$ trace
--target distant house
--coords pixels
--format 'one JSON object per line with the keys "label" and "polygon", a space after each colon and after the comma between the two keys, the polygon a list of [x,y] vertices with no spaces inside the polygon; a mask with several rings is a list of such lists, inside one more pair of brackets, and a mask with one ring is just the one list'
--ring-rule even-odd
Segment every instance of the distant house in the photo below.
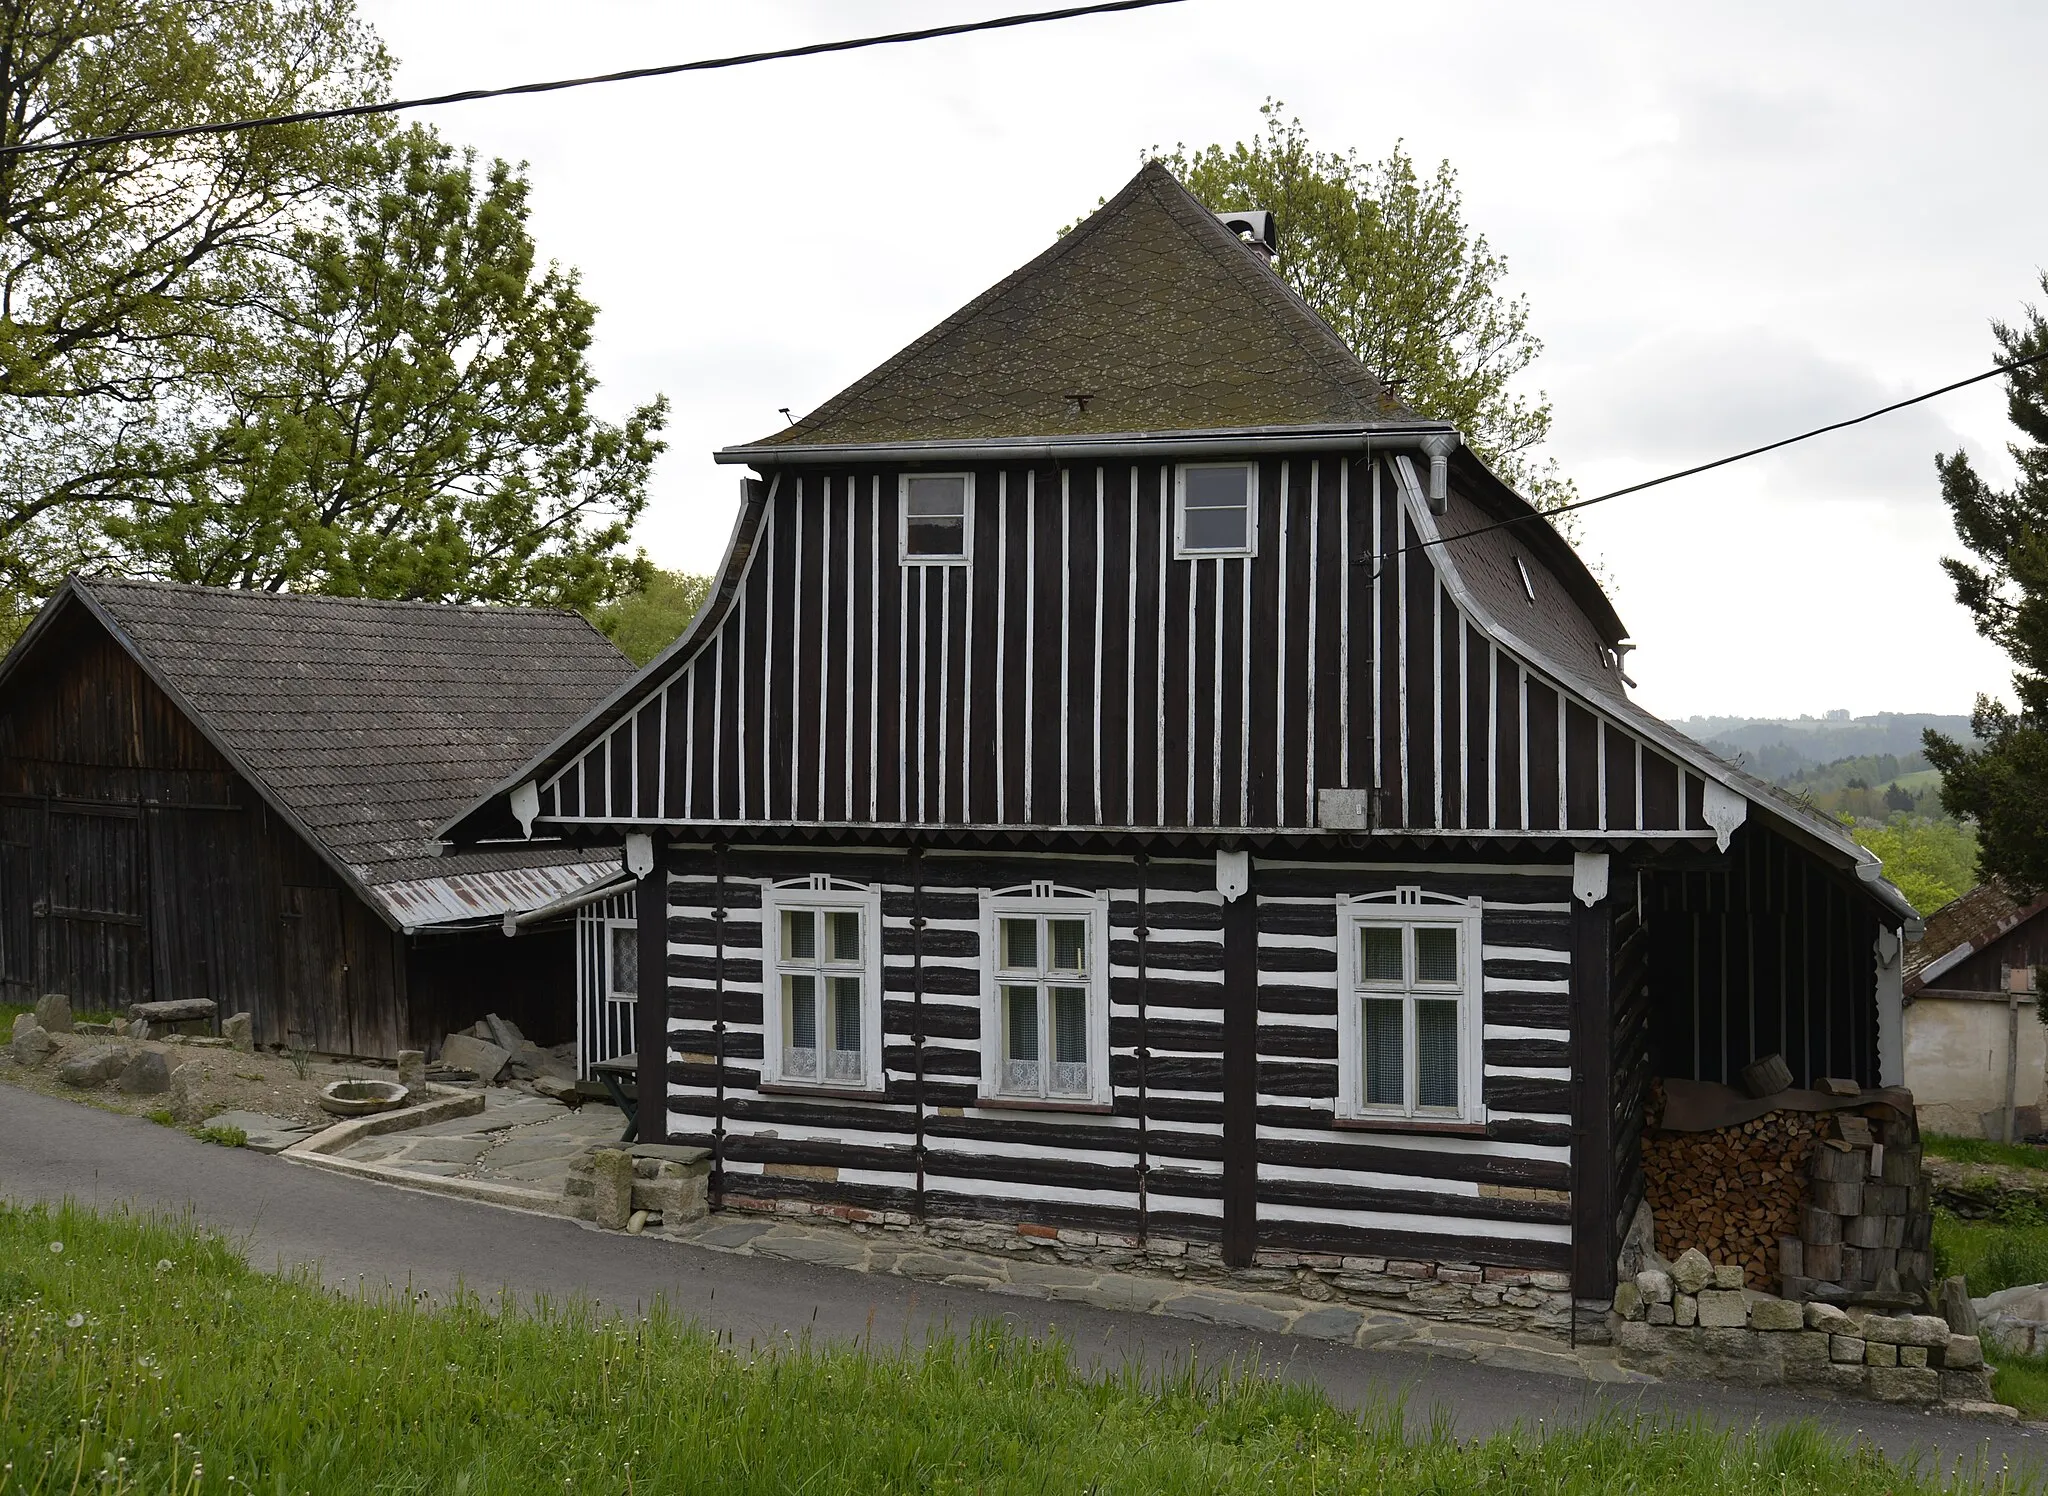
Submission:
{"label": "distant house", "polygon": [[1440,423],[1407,410],[1273,271],[1260,213],[1220,222],[1155,163],[1055,245],[805,418],[718,460],[752,467],[725,564],[692,628],[627,687],[447,826],[460,847],[540,835],[617,843],[647,875],[611,917],[640,1075],[640,1134],[709,1147],[720,1208],[857,1213],[1055,1236],[1078,1252],[1163,1241],[1244,1269],[1280,1253],[1392,1261],[1464,1313],[1503,1281],[1611,1293],[1619,1236],[1642,1195],[1639,1138],[1655,1075],[1732,1082],[1757,1055],[1782,1052],[1795,1079],[1898,1080],[1900,936],[1918,917],[1842,828],[1693,743],[1629,699],[1623,622],[1573,549]]}
{"label": "distant house", "polygon": [[582,717],[631,675],[630,663],[586,621],[570,613],[353,600],[139,583],[72,580],[48,603],[0,666],[0,993],[10,1002],[61,990],[83,1009],[118,1009],[138,1000],[202,997],[253,1016],[257,1042],[369,1057],[436,1044],[445,1032],[493,1010],[526,1025],[537,1042],[558,1042],[573,1029],[574,956],[569,918],[508,941],[505,917],[570,900],[619,873],[615,849],[532,845],[436,857],[432,829]]}
{"label": "distant house", "polygon": [[2014,1109],[2013,1135],[2024,1137],[2041,1132],[2045,1073],[2048,1069],[2048,1032],[2036,1019],[2035,969],[2048,963],[2048,893],[2022,905],[1994,883],[1985,882],[1928,916],[1924,937],[1908,948],[1904,983],[1905,1081],[1914,1093],[1923,1127],[1968,1136],[2005,1137],[2006,1108]]}

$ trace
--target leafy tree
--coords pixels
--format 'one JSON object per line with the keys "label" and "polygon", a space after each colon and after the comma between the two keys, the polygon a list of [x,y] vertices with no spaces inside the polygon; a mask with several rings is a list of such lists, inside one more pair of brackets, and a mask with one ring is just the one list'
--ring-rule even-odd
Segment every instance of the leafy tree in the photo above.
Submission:
{"label": "leafy tree", "polygon": [[421,127],[381,141],[323,225],[292,237],[293,276],[280,295],[266,351],[220,390],[221,419],[194,447],[204,464],[167,470],[147,483],[108,529],[132,567],[171,579],[220,585],[446,601],[490,601],[594,607],[645,582],[647,564],[623,551],[631,525],[642,509],[667,405],[658,397],[615,426],[592,415],[593,377],[586,358],[596,312],[572,272],[539,263],[528,228],[528,181],[502,160],[483,169]]}
{"label": "leafy tree", "polygon": [[1885,874],[1923,914],[1931,913],[1977,884],[1979,849],[1977,834],[1971,827],[1949,820],[1894,813],[1880,824],[1850,822],[1851,833],[1861,845],[1882,860]]}
{"label": "leafy tree", "polygon": [[714,578],[706,575],[651,569],[643,586],[596,612],[593,620],[636,665],[645,665],[684,632],[707,598]]}
{"label": "leafy tree", "polygon": [[[2006,375],[2008,417],[2024,439],[2008,446],[2019,471],[2016,483],[2004,491],[1989,486],[1961,450],[1935,460],[1942,493],[1963,544],[1977,560],[1943,559],[1958,602],[1969,610],[1980,633],[2004,649],[2016,667],[2012,680],[2018,708],[1979,695],[1971,725],[1982,746],[1971,748],[1930,730],[1926,735],[1926,755],[1943,774],[1942,803],[1953,814],[1975,818],[1982,841],[1981,869],[2026,898],[2048,886],[2048,361],[2013,369]],[[2029,305],[2019,326],[1995,323],[1992,330],[2005,361],[2048,358],[2048,323]]]}
{"label": "leafy tree", "polygon": [[[103,550],[97,517],[106,503],[131,496],[138,482],[196,466],[186,405],[194,390],[233,371],[252,345],[293,223],[346,177],[350,151],[379,127],[359,122],[330,122],[0,158],[0,614],[22,615],[67,571]],[[391,62],[348,0],[0,0],[0,144],[10,145],[358,103],[385,94]]]}
{"label": "leafy tree", "polygon": [[1250,142],[1152,152],[1213,211],[1265,208],[1275,213],[1278,235],[1275,269],[1414,410],[1453,423],[1494,470],[1543,508],[1570,501],[1575,492],[1551,461],[1539,463],[1533,453],[1549,433],[1552,412],[1547,396],[1524,397],[1509,387],[1543,350],[1529,330],[1527,300],[1501,291],[1508,262],[1466,224],[1455,174],[1447,161],[1425,178],[1398,143],[1383,161],[1315,149],[1298,119],[1283,117],[1284,104],[1270,99],[1262,108],[1264,133]]}

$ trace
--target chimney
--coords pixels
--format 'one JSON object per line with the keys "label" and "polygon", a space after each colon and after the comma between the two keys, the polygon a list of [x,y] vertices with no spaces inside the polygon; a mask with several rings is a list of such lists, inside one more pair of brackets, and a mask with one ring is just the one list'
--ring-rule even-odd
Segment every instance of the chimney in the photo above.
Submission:
{"label": "chimney", "polygon": [[1236,212],[1220,213],[1216,215],[1221,223],[1270,265],[1277,251],[1277,231],[1273,214],[1265,210],[1245,210]]}

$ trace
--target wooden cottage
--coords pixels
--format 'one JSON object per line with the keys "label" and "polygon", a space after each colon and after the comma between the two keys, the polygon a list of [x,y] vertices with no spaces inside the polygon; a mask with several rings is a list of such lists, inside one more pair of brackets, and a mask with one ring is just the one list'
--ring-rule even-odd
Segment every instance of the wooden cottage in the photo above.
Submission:
{"label": "wooden cottage", "polygon": [[2048,962],[2048,893],[2022,903],[1995,882],[1978,885],[1927,916],[1924,937],[1908,945],[1904,965],[1904,1073],[1924,1127],[1952,1134],[2010,1140],[2038,1135],[2043,1130],[2043,1103],[2048,1097],[2048,1027],[2037,1021],[2040,971]]}
{"label": "wooden cottage", "polygon": [[210,997],[221,1015],[250,1011],[257,1042],[387,1059],[402,1047],[435,1047],[446,1032],[492,1011],[521,1023],[538,1043],[560,1042],[572,1032],[573,938],[567,917],[516,942],[505,939],[504,918],[559,902],[619,872],[617,848],[522,846],[439,857],[432,829],[578,720],[632,674],[629,662],[577,615],[493,607],[448,607],[74,578],[42,611],[0,666],[0,991],[10,1003],[61,990],[83,1009],[122,1009],[134,1001]]}
{"label": "wooden cottage", "polygon": [[1732,1079],[1758,1053],[1783,1052],[1795,1076],[1897,1077],[1899,932],[1914,913],[1844,832],[1708,753],[1629,701],[1623,624],[1574,551],[1439,423],[1408,411],[1274,273],[1267,255],[1151,164],[1086,223],[809,416],[718,459],[754,470],[711,600],[675,646],[446,830],[461,847],[622,836],[647,873],[612,933],[634,974],[643,1135],[710,1147],[720,1203],[1020,1229],[1075,1244],[1177,1243],[1235,1268],[1301,1253],[1463,1284],[1612,1288],[1618,1235],[1641,1193],[1636,1143],[1653,1074]]}

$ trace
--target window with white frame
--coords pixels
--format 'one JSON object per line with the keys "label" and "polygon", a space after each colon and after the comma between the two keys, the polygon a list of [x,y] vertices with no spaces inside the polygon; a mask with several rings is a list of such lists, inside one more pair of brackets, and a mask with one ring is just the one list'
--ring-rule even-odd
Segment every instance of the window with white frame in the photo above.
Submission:
{"label": "window with white frame", "polygon": [[613,1001],[636,1001],[638,996],[638,934],[636,922],[611,921],[606,924],[607,942],[607,997]]}
{"label": "window with white frame", "polygon": [[989,1098],[1056,1105],[1106,1105],[1109,1101],[1107,994],[1108,937],[1106,900],[1099,896],[1040,884],[989,896],[986,906],[986,994],[982,1028],[984,1091]]}
{"label": "window with white frame", "polygon": [[957,564],[969,561],[972,525],[973,480],[971,474],[904,474],[899,480],[899,551],[902,564]]}
{"label": "window with white frame", "polygon": [[1348,900],[1340,910],[1339,1113],[1354,1119],[1391,1118],[1469,1122],[1483,1120],[1480,954],[1480,910],[1476,901],[1456,901],[1404,887],[1387,900]]}
{"label": "window with white frame", "polygon": [[1248,556],[1255,553],[1256,467],[1247,463],[1182,464],[1177,470],[1176,553],[1179,557]]}
{"label": "window with white frame", "polygon": [[874,891],[821,876],[769,889],[764,905],[764,1083],[854,1090],[882,1089],[880,1034],[879,906]]}

